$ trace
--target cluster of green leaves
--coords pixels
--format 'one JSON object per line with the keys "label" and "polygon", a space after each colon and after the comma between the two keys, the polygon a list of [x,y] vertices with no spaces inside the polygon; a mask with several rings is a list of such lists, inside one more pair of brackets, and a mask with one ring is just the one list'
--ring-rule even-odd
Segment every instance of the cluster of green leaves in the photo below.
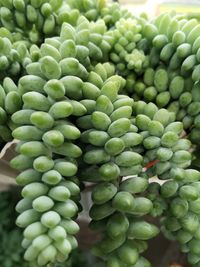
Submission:
{"label": "cluster of green leaves", "polygon": [[[0,249],[1,253],[0,258],[0,265],[3,267],[18,267],[16,266],[28,267],[28,263],[23,259],[24,250],[21,246],[22,236],[22,231],[17,228],[15,224],[15,221],[17,217],[17,213],[15,211],[15,207],[20,197],[19,192],[19,188],[14,186],[15,187],[10,188],[5,191],[1,192],[0,197],[0,211],[1,215],[0,228],[0,236],[1,240]],[[68,261],[62,264],[57,264],[56,267],[77,267],[81,265],[87,265],[87,261],[86,257],[83,252],[77,249],[72,254]]]}
{"label": "cluster of green leaves", "polygon": [[[80,193],[86,182],[96,183],[92,193],[93,204],[90,210],[91,229],[101,233],[102,238],[94,247],[92,252],[102,260],[102,266],[111,267],[148,267],[152,265],[141,255],[148,247],[147,241],[159,233],[158,227],[146,221],[145,215],[162,218],[162,230],[169,236],[173,235],[182,245],[182,250],[188,253],[188,260],[196,267],[200,265],[200,253],[196,247],[199,243],[199,184],[200,178],[197,146],[199,142],[200,116],[199,72],[200,49],[199,24],[197,20],[182,18],[174,14],[163,14],[151,22],[144,16],[136,17],[115,3],[110,3],[103,0],[54,1],[40,0],[0,0],[1,22],[3,26],[0,30],[0,44],[2,51],[0,62],[2,84],[0,88],[0,142],[6,142],[14,138],[20,141],[16,147],[17,155],[11,162],[11,166],[21,172],[16,179],[17,183],[23,187],[21,192],[22,198],[15,208],[20,214],[17,219],[17,226],[24,228],[22,246],[25,250],[24,258],[34,267],[63,262],[70,258],[70,254],[78,245],[75,236],[80,229],[75,220],[81,210],[80,202]],[[151,183],[150,178],[157,176],[157,182]]]}

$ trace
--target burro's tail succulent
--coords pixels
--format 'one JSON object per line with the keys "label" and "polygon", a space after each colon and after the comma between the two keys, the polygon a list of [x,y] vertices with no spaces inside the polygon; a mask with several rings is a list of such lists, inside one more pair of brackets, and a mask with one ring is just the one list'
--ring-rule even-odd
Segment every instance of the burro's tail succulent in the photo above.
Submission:
{"label": "burro's tail succulent", "polygon": [[[0,81],[0,144],[5,144],[13,139],[17,140],[16,155],[9,164],[19,172],[16,178],[17,184],[21,186],[22,198],[15,208],[19,214],[16,223],[23,231],[22,246],[25,250],[24,259],[29,262],[31,267],[53,266],[66,261],[70,256],[71,251],[78,246],[77,235],[80,229],[76,220],[81,210],[81,192],[88,183],[92,184],[91,200],[92,204],[88,215],[90,228],[101,236],[91,250],[100,261],[96,266],[113,267],[148,267],[152,265],[142,254],[148,247],[148,240],[155,237],[162,230],[166,237],[180,242],[182,252],[188,253],[188,262],[195,267],[200,267],[200,235],[199,231],[200,197],[200,165],[198,153],[200,121],[199,67],[200,55],[199,22],[195,19],[184,18],[173,13],[162,15],[151,21],[144,16],[138,17],[123,9],[117,3],[108,3],[104,0],[86,1],[18,0],[0,1]],[[160,225],[153,225],[151,217],[160,218]]]}

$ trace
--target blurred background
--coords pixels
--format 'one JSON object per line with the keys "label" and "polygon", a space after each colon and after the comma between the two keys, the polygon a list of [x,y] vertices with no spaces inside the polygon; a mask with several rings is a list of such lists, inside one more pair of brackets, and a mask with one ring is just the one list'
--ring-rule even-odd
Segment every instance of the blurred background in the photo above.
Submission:
{"label": "blurred background", "polygon": [[175,10],[178,13],[187,13],[192,16],[196,16],[200,17],[200,0],[119,0],[118,2],[126,8],[128,8],[128,9],[136,14],[140,14],[145,11],[148,15],[150,17],[158,15],[164,12]]}

